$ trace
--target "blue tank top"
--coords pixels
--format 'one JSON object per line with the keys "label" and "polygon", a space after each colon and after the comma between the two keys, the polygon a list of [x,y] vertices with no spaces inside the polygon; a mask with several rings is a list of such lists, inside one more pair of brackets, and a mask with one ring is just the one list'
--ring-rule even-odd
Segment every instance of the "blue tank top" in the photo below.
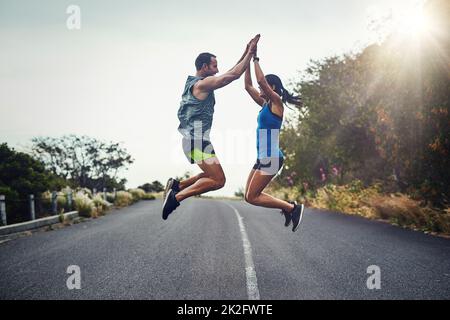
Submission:
{"label": "blue tank top", "polygon": [[269,103],[265,103],[259,113],[257,120],[258,125],[256,134],[257,136],[257,158],[260,159],[271,157],[285,157],[279,147],[279,136],[282,123],[282,118],[274,114],[270,109]]}

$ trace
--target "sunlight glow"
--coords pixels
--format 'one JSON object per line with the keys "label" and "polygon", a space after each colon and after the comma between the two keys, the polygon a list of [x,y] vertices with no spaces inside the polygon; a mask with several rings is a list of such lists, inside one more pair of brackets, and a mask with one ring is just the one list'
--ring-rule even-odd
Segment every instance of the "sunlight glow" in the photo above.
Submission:
{"label": "sunlight glow", "polygon": [[423,11],[421,6],[416,6],[418,7],[411,8],[402,13],[400,13],[397,19],[397,29],[401,34],[405,35],[416,36],[420,36],[425,33],[429,30],[430,26],[429,22]]}

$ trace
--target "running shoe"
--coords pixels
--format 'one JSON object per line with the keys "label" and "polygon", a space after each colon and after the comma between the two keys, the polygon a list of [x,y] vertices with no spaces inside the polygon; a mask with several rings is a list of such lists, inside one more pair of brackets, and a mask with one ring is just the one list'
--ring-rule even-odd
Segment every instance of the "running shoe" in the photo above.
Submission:
{"label": "running shoe", "polygon": [[179,181],[175,179],[171,178],[169,178],[166,184],[166,186],[163,195],[163,203],[165,199],[169,190],[174,190],[175,192],[179,192]]}
{"label": "running shoe", "polygon": [[300,225],[301,221],[303,217],[304,207],[305,209],[304,204],[299,204],[301,205],[295,205],[295,207],[292,213],[292,218],[293,226],[292,231],[295,232],[298,228]]}
{"label": "running shoe", "polygon": [[169,190],[164,200],[162,214],[162,218],[163,220],[167,220],[168,216],[181,204],[176,200],[176,194],[173,190]]}
{"label": "running shoe", "polygon": [[[285,212],[283,209],[280,213],[285,216],[285,227],[287,227],[291,224],[292,220],[292,212]],[[294,205],[294,210],[297,203],[296,201],[295,201],[287,201],[290,203]]]}

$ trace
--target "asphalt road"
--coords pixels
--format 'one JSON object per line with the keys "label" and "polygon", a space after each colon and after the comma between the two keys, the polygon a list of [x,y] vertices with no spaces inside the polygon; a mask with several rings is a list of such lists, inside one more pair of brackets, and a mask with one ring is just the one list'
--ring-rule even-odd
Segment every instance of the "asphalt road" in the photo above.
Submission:
{"label": "asphalt road", "polygon": [[[188,199],[165,222],[161,218],[161,201],[143,201],[103,217],[50,232],[38,232],[30,236],[0,243],[0,299],[181,299],[205,300],[251,299],[274,300],[330,299],[450,299],[450,240],[436,237],[361,218],[307,209],[300,229],[294,233],[283,225],[285,219],[275,210],[255,207],[243,202],[202,199]],[[69,290],[66,283],[71,274],[66,273],[70,265],[80,266],[81,289]],[[370,284],[377,274],[368,273],[368,266],[379,266],[380,289],[368,289],[367,280],[371,276]]]}

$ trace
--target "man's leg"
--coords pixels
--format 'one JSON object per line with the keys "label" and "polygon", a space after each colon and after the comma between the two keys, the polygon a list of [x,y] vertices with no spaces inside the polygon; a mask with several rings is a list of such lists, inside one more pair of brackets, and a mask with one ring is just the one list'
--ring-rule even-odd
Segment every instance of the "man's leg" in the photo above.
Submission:
{"label": "man's leg", "polygon": [[179,189],[182,190],[190,186],[200,179],[208,176],[203,172],[201,173],[196,175],[185,180],[183,180],[179,182]]}
{"label": "man's leg", "polygon": [[203,173],[199,175],[200,177],[191,185],[176,194],[176,200],[179,202],[189,197],[205,193],[211,191],[219,189],[223,187],[226,181],[224,173],[220,163],[217,157],[214,157],[203,161],[196,164],[202,169]]}

